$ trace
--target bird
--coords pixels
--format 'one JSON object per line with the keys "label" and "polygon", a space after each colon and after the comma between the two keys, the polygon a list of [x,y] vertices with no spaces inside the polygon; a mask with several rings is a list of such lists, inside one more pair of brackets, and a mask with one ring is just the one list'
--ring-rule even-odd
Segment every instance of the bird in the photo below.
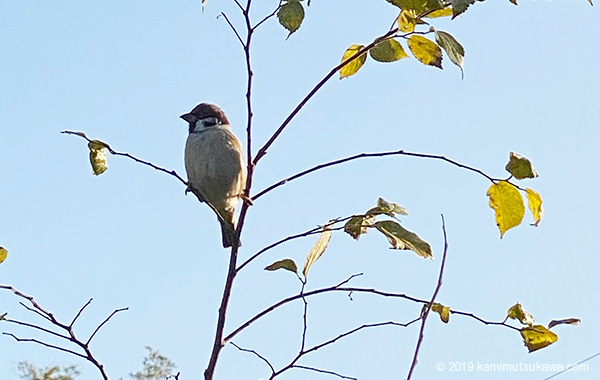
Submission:
{"label": "bird", "polygon": [[189,133],[185,147],[185,166],[188,178],[188,187],[186,192],[191,192],[202,202],[209,203],[217,214],[221,226],[223,248],[241,245],[235,229],[236,225],[235,211],[246,185],[246,166],[242,151],[242,146],[238,138],[233,133],[228,119],[223,110],[214,104],[206,103],[200,103],[188,113],[179,116],[189,124]]}

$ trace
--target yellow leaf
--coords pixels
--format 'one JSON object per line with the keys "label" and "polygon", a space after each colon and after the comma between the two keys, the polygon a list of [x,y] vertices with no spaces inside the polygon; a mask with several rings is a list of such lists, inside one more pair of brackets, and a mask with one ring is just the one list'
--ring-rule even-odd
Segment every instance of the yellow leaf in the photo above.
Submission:
{"label": "yellow leaf", "polygon": [[505,169],[512,175],[517,179],[534,178],[538,177],[537,173],[529,159],[519,154],[510,151],[509,157],[509,161],[506,166]]}
{"label": "yellow leaf", "polygon": [[399,28],[402,32],[409,33],[415,30],[416,23],[415,12],[410,10],[402,10],[399,16],[397,21]]}
{"label": "yellow leaf", "polygon": [[519,320],[521,324],[531,326],[533,325],[534,319],[532,315],[523,309],[522,305],[520,303],[516,303],[515,305],[510,308],[507,312],[507,318]]}
{"label": "yellow leaf", "polygon": [[284,269],[292,272],[297,273],[297,267],[295,262],[291,259],[284,259],[275,262],[272,264],[264,268],[264,270],[270,271],[274,271],[280,269]]}
{"label": "yellow leaf", "polygon": [[324,229],[319,238],[315,244],[312,248],[307,257],[303,270],[303,275],[306,277],[309,270],[313,263],[317,261],[322,255],[325,251],[331,239],[332,233],[333,232],[329,229],[330,223],[324,227]]}
{"label": "yellow leaf", "polygon": [[530,188],[526,188],[526,193],[528,201],[528,206],[533,215],[534,219],[534,223],[533,225],[537,227],[543,215],[542,200],[540,194]]}
{"label": "yellow leaf", "polygon": [[505,232],[509,229],[519,225],[523,218],[525,210],[523,200],[517,189],[511,184],[506,181],[499,181],[499,182],[491,185],[487,192],[489,199],[489,206],[495,210],[496,223],[500,231],[502,239]]}
{"label": "yellow leaf", "polygon": [[432,306],[431,310],[439,314],[441,319],[444,323],[448,323],[449,321],[450,311],[450,307],[442,305],[443,304],[438,303],[434,303]]}
{"label": "yellow leaf", "polygon": [[408,40],[408,45],[410,49],[413,54],[418,60],[424,64],[437,67],[441,69],[442,67],[442,52],[439,46],[430,40],[422,36],[418,35],[412,35]]}
{"label": "yellow leaf", "polygon": [[[340,69],[340,79],[354,75],[363,65],[367,57],[364,53],[354,59],[349,63]],[[363,49],[365,45],[353,44],[344,52],[341,62],[344,62],[352,57],[362,49]]]}
{"label": "yellow leaf", "polygon": [[523,338],[525,346],[527,346],[530,353],[540,349],[548,346],[554,343],[558,340],[558,336],[553,332],[549,330],[545,327],[541,325],[534,325],[534,326],[522,328],[520,331]]}
{"label": "yellow leaf", "polygon": [[430,245],[416,234],[403,228],[401,225],[393,221],[381,221],[374,224],[377,229],[386,236],[393,249],[406,250],[412,250],[420,256],[424,258],[429,258],[433,259],[433,256]]}
{"label": "yellow leaf", "polygon": [[453,12],[452,7],[448,6],[448,7],[434,11],[423,17],[428,18],[434,18],[445,17],[453,15]]}
{"label": "yellow leaf", "polygon": [[98,140],[91,140],[88,144],[90,151],[90,160],[93,170],[93,175],[100,175],[108,169],[106,144]]}
{"label": "yellow leaf", "polygon": [[1,263],[6,260],[8,253],[8,252],[4,247],[0,246],[0,263]]}
{"label": "yellow leaf", "polygon": [[304,9],[302,5],[299,1],[289,1],[280,8],[277,14],[278,19],[281,25],[290,32],[288,37],[297,30],[299,29],[303,20],[305,14]]}
{"label": "yellow leaf", "polygon": [[389,40],[385,40],[379,43],[372,48],[369,52],[372,58],[380,62],[393,62],[405,58],[409,57],[405,52],[401,44],[395,40],[391,39]]}

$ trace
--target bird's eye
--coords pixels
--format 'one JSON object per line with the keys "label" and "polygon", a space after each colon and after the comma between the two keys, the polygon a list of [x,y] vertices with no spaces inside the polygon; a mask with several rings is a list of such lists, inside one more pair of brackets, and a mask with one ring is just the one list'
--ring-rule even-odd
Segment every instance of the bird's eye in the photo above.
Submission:
{"label": "bird's eye", "polygon": [[209,127],[214,126],[218,124],[218,122],[217,118],[213,117],[208,117],[201,120],[204,127]]}

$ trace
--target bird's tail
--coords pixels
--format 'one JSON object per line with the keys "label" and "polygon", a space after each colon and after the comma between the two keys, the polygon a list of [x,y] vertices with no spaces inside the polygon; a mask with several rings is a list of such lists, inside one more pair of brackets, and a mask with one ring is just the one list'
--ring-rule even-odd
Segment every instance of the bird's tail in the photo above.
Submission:
{"label": "bird's tail", "polygon": [[241,242],[233,224],[224,221],[219,219],[220,225],[221,223],[222,237],[223,247],[226,248],[234,246],[241,247]]}

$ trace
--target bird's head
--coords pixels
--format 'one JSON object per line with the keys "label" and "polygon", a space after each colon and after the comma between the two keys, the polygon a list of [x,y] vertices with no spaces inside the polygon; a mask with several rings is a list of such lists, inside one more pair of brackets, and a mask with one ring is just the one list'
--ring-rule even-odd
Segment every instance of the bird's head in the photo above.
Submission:
{"label": "bird's head", "polygon": [[216,105],[208,103],[201,103],[194,108],[191,112],[184,114],[180,116],[182,119],[189,123],[189,133],[195,133],[200,132],[214,126],[221,125],[228,125],[229,121],[223,111]]}

